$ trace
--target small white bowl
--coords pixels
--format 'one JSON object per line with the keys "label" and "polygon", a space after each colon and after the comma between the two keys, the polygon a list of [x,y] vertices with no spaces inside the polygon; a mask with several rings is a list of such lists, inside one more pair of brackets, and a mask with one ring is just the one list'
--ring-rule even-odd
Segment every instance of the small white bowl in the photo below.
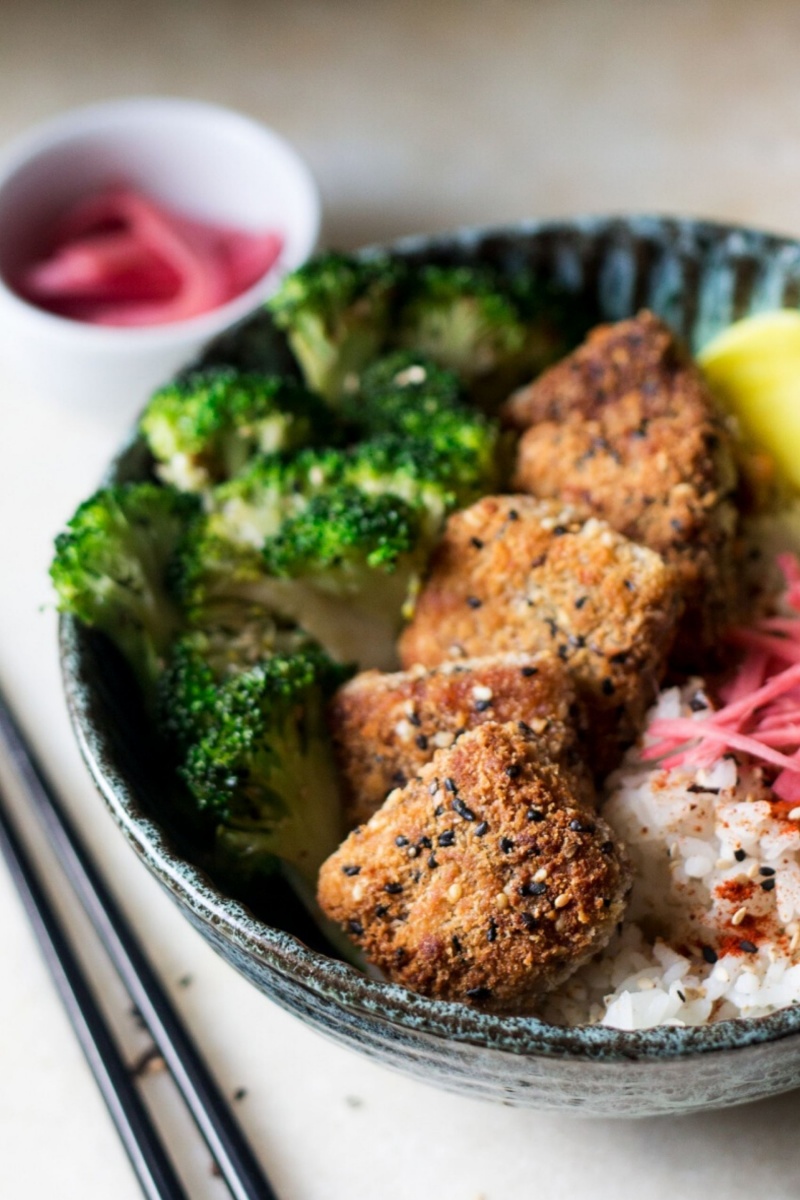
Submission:
{"label": "small white bowl", "polygon": [[[302,263],[314,249],[319,234],[320,208],[317,187],[306,165],[280,136],[248,117],[212,104],[175,98],[143,97],[119,100],[70,111],[34,128],[11,144],[0,161],[0,357],[35,393],[110,416],[115,422],[128,420],[156,387],[190,359],[204,343],[257,306],[274,291],[282,275]],[[101,327],[52,315],[21,299],[7,284],[18,267],[32,257],[38,234],[80,198],[120,181],[188,215],[257,232],[274,229],[282,233],[285,245],[276,265],[254,285],[234,299],[206,314],[169,324],[130,328]]]}

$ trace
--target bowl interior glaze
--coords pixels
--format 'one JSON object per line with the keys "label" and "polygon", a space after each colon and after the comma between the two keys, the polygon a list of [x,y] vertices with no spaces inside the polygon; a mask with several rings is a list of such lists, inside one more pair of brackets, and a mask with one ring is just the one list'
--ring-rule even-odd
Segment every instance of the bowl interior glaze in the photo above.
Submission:
{"label": "bowl interior glaze", "polygon": [[[395,985],[373,981],[329,955],[319,934],[282,884],[273,881],[257,895],[234,895],[229,885],[211,878],[207,846],[185,833],[180,821],[180,799],[131,688],[124,686],[127,670],[109,643],[65,617],[60,630],[64,681],[75,732],[91,774],[130,844],[207,940],[262,991],[313,1026],[354,1049],[438,1086],[509,1104],[603,1115],[641,1116],[726,1106],[774,1094],[800,1085],[800,1005],[760,1019],[739,1019],[696,1028],[661,1028],[630,1033],[600,1027],[560,1028],[533,1019],[489,1016],[459,1004],[429,1000]],[[756,231],[689,220],[654,217],[592,218],[490,229],[469,229],[438,237],[405,239],[390,248],[413,262],[490,263],[506,270],[527,265],[571,294],[587,327],[599,320],[619,319],[649,306],[696,350],[733,320],[753,312],[800,305],[800,243]],[[210,345],[202,360],[276,369],[285,361],[286,349],[261,313]],[[125,446],[107,472],[109,482],[146,478],[151,466],[145,446],[136,437]]]}

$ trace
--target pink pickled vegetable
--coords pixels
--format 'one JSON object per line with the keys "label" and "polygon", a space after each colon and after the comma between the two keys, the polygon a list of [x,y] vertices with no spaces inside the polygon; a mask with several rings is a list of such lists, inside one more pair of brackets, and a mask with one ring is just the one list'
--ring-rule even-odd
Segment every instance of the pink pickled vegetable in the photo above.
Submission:
{"label": "pink pickled vegetable", "polygon": [[[686,764],[707,765],[726,750],[741,752],[757,762],[780,769],[771,787],[781,801],[800,803],[800,616],[776,616],[763,619],[752,628],[735,630],[729,640],[745,652],[736,675],[720,691],[722,707],[689,717],[655,720],[647,730],[649,743],[642,755],[648,759],[659,758],[666,769]],[[793,555],[785,554],[777,559],[786,580],[785,600],[788,606],[800,614],[800,563]]]}
{"label": "pink pickled vegetable", "polygon": [[51,232],[48,252],[21,272],[17,289],[26,300],[59,315],[95,324],[118,326],[154,325],[182,320],[208,312],[247,290],[275,264],[283,248],[283,237],[272,230],[257,234],[200,221],[165,208],[135,190],[117,187],[84,199],[69,210]]}

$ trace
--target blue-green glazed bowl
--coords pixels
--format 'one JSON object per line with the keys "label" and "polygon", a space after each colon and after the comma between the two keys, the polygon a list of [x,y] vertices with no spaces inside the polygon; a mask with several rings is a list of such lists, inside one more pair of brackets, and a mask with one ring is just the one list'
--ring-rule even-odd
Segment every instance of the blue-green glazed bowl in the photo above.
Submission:
{"label": "blue-green glazed bowl", "polygon": [[[264,993],[316,1029],[367,1056],[436,1086],[511,1105],[607,1116],[645,1116],[729,1106],[786,1091],[800,1085],[800,1004],[761,1019],[737,1019],[697,1028],[667,1027],[632,1033],[600,1027],[558,1028],[533,1019],[484,1015],[463,1005],[426,999],[395,985],[375,981],[325,953],[318,935],[280,883],[272,883],[256,896],[238,896],[210,876],[204,846],[186,835],[172,794],[175,786],[137,703],[123,666],[110,644],[66,617],[60,632],[65,685],[75,731],[93,778],[130,844],[208,942]],[[489,263],[509,268],[527,265],[574,295],[577,308],[590,320],[624,318],[646,305],[662,316],[696,350],[733,320],[749,313],[800,304],[800,243],[747,229],[679,218],[593,218],[458,231],[450,235],[404,240],[391,248],[414,261]],[[260,314],[211,346],[205,360],[278,366],[284,352],[277,337],[264,344],[269,322]],[[110,480],[143,479],[151,466],[143,445],[134,439],[120,454],[109,471]]]}

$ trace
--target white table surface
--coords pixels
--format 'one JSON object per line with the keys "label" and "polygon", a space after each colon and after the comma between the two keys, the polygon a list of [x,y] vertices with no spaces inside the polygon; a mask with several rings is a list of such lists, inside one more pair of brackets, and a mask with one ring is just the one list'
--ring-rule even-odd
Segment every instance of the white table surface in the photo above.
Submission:
{"label": "white table surface", "polygon": [[[135,4],[5,0],[0,19],[0,142],[62,108],[127,93],[172,93],[229,103],[267,121],[295,142],[308,159],[322,187],[327,242],[341,246],[449,226],[587,211],[647,210],[731,218],[800,234],[800,8],[777,0],[634,3],[432,0],[430,4],[309,0],[282,5],[261,0],[140,0]],[[683,1120],[575,1121],[453,1097],[384,1070],[329,1043],[271,1004],[208,950],[128,850],[92,788],[69,731],[57,671],[54,615],[46,574],[52,536],[98,477],[124,429],[121,413],[89,421],[0,377],[0,676],[69,802],[227,1093],[247,1089],[236,1108],[283,1200],[427,1200],[550,1200],[592,1196],[592,1200],[788,1198],[798,1195],[800,1092],[737,1110]],[[4,869],[0,871],[0,1196],[8,1200],[133,1200],[140,1194],[56,999]],[[201,1153],[187,1163],[193,1199],[224,1194]],[[163,1076],[148,1084],[169,1116],[171,1107]],[[133,1054],[142,1040],[128,1017],[123,1031]],[[175,1144],[187,1144],[186,1130],[175,1125]]]}

